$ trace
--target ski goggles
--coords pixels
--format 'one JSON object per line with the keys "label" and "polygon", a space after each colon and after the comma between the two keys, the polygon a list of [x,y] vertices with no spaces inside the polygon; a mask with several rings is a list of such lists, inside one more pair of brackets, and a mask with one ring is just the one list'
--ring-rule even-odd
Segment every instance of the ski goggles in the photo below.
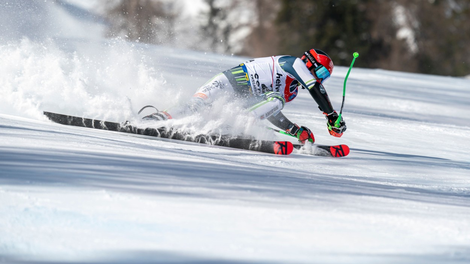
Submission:
{"label": "ski goggles", "polygon": [[322,83],[331,76],[330,72],[322,65],[320,64],[319,66],[314,69],[314,71],[320,82]]}

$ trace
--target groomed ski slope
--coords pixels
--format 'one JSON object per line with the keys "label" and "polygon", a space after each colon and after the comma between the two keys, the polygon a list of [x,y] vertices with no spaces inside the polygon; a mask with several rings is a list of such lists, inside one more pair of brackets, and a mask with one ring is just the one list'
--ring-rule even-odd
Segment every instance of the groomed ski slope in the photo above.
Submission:
{"label": "groomed ski slope", "polygon": [[[151,104],[165,108],[189,98],[200,85],[220,71],[243,62],[246,58],[223,56],[114,40],[101,40],[55,36],[51,38],[23,38],[3,40],[0,44],[0,201],[0,262],[27,263],[399,263],[469,263],[470,256],[470,83],[468,79],[354,68],[348,82],[344,117],[349,128],[341,139],[328,136],[324,118],[306,90],[300,90],[298,98],[285,106],[285,114],[296,122],[312,129],[319,144],[348,144],[351,148],[350,156],[339,159],[308,156],[296,153],[286,157],[119,133],[58,125],[50,122],[42,115],[42,110],[114,121],[131,120],[138,123],[136,113],[141,106]],[[340,107],[343,81],[348,68],[337,66],[332,77],[325,85],[336,109]],[[222,119],[204,124],[208,130],[233,119],[226,107],[220,107]],[[287,139],[282,136],[262,132],[261,137]]]}

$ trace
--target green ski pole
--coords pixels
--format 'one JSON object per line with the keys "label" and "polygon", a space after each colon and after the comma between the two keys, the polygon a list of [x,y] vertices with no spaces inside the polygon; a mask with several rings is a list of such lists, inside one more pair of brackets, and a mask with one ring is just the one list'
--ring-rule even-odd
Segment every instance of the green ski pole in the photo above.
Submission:
{"label": "green ski pole", "polygon": [[336,128],[337,127],[341,126],[339,125],[341,120],[343,108],[344,107],[346,88],[346,83],[349,76],[351,70],[357,57],[359,57],[359,53],[358,52],[354,52],[353,55],[354,58],[353,59],[346,76],[344,81],[343,92],[343,96],[342,103],[341,107],[340,112],[336,121],[335,124]]}

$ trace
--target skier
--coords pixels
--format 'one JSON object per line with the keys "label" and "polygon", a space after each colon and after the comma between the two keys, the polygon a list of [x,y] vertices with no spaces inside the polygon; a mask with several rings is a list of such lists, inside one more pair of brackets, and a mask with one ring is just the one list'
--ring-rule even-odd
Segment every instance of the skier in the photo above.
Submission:
{"label": "skier", "polygon": [[305,52],[301,58],[290,56],[276,56],[252,59],[233,68],[218,74],[201,87],[197,91],[188,103],[178,107],[164,111],[158,111],[142,118],[146,120],[165,120],[183,117],[198,112],[222,96],[229,94],[232,98],[242,99],[252,117],[259,120],[267,120],[277,127],[296,137],[302,143],[316,141],[310,129],[304,126],[300,126],[290,121],[281,111],[286,103],[290,102],[297,96],[299,86],[308,90],[327,120],[327,127],[331,136],[341,137],[346,128],[345,120],[340,120],[339,127],[334,126],[338,116],[331,103],[322,83],[331,76],[334,66],[332,60],[326,53],[318,49],[312,49]]}

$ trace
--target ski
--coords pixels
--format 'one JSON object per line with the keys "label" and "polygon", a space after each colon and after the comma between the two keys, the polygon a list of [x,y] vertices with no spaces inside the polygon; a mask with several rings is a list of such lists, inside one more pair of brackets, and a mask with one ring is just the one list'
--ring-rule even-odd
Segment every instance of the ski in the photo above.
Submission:
{"label": "ski", "polygon": [[[296,153],[318,156],[340,157],[344,157],[348,155],[350,151],[349,147],[343,144],[339,145],[335,145],[331,146],[329,145],[311,144],[307,143],[306,145],[300,144],[294,144],[294,148],[299,151]],[[296,138],[296,137],[282,130],[277,129],[269,127],[266,128],[273,131],[283,135],[290,136]]]}
{"label": "ski", "polygon": [[300,150],[298,151],[302,154],[306,154],[318,156],[326,156],[338,158],[339,157],[344,157],[348,155],[350,151],[349,147],[348,146],[344,144],[338,145],[324,145],[314,144],[310,147],[298,144],[294,144],[294,148]]}
{"label": "ski", "polygon": [[196,136],[180,131],[164,127],[156,128],[140,128],[132,125],[128,122],[120,123],[80,117],[55,113],[44,111],[44,115],[50,120],[56,123],[66,125],[90,128],[136,134],[171,139],[194,142],[211,145],[227,147],[239,149],[256,151],[280,155],[288,155],[292,153],[294,146],[290,141],[282,141],[260,140],[222,135],[196,135]]}
{"label": "ski", "polygon": [[280,155],[288,155],[292,153],[294,149],[297,149],[299,154],[304,154],[316,156],[343,157],[347,156],[350,151],[348,145],[334,145],[334,146],[314,144],[309,147],[301,144],[294,144],[289,141],[259,140],[247,138],[236,137],[225,135],[194,135],[173,129],[169,129],[165,127],[155,128],[141,128],[132,125],[127,121],[122,123],[106,121],[95,119],[74,116],[55,113],[44,111],[44,115],[50,120],[56,123],[74,126],[121,132],[135,134],[193,142],[211,145],[227,147],[239,149],[256,151]]}

